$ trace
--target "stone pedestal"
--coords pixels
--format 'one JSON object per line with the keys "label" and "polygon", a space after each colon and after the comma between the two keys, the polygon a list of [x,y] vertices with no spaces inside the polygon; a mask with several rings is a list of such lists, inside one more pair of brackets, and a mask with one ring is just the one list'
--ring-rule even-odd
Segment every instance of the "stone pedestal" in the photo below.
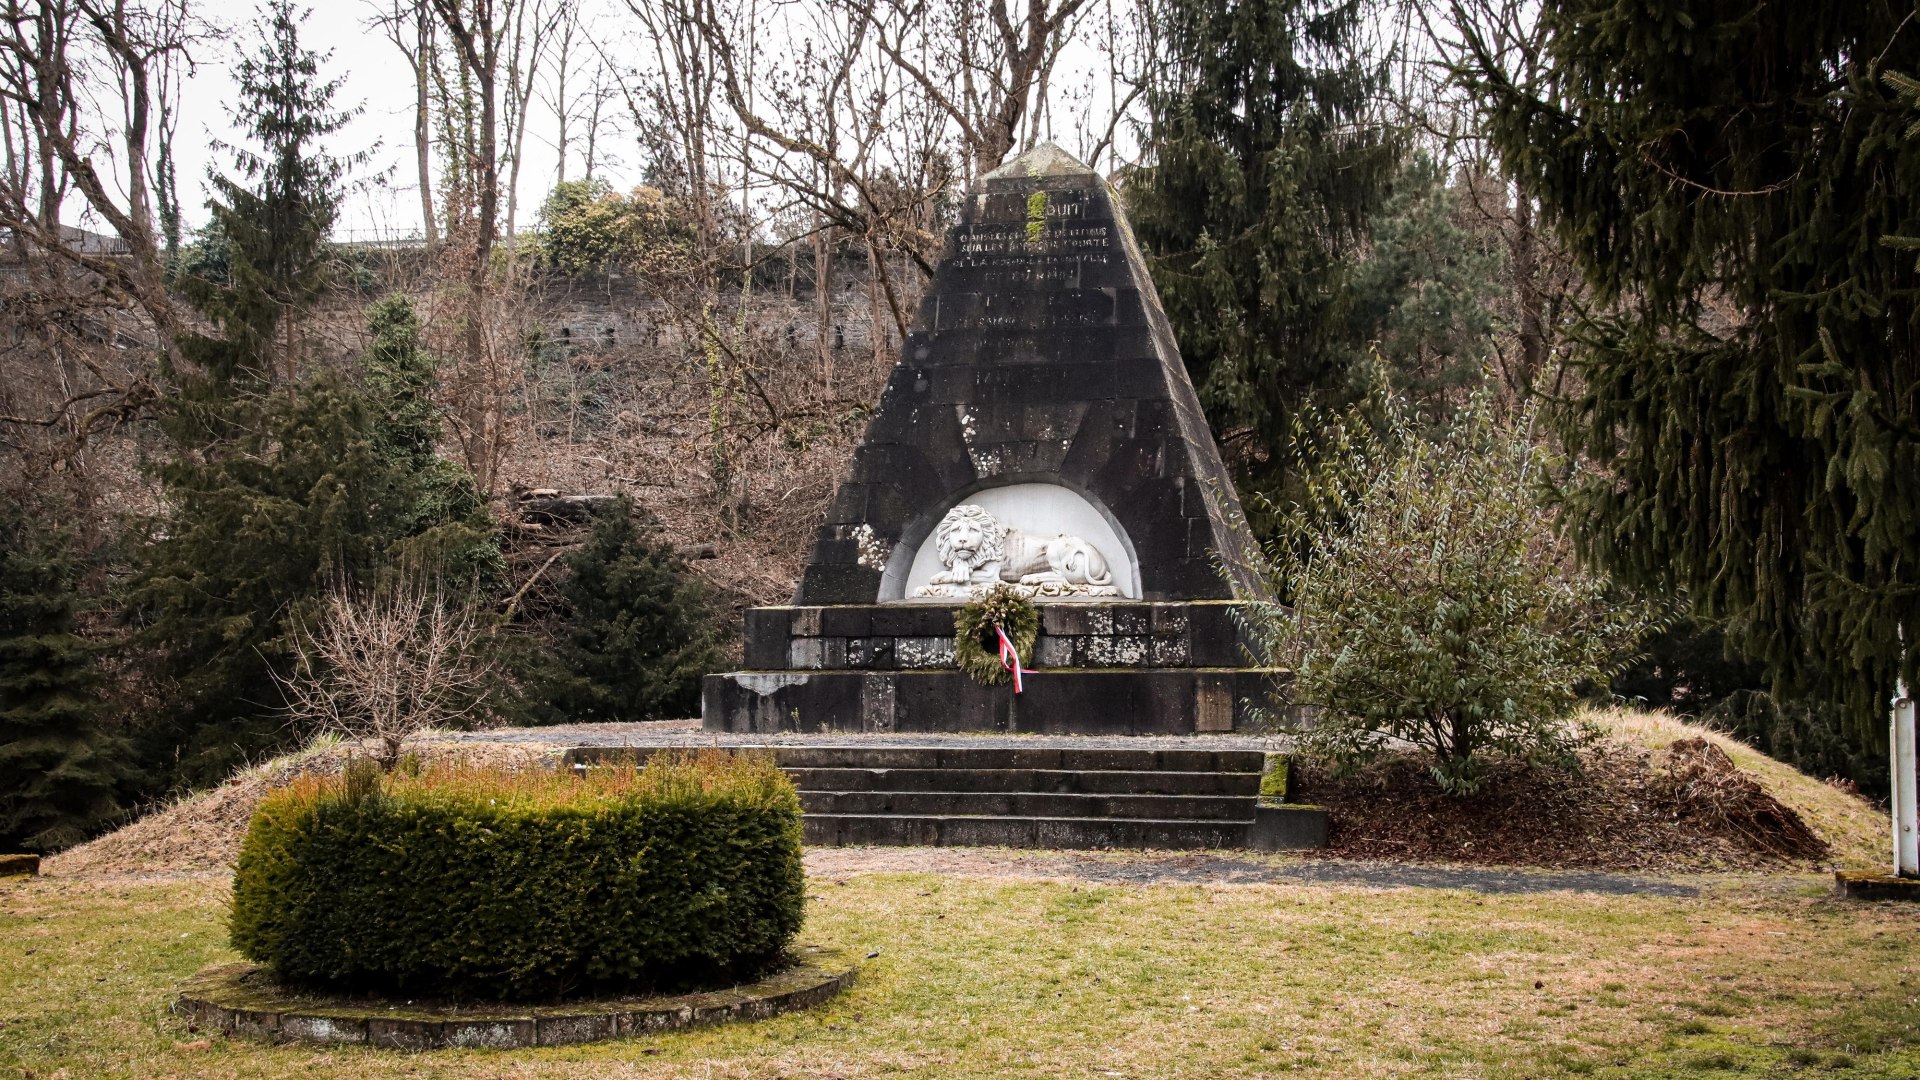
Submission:
{"label": "stone pedestal", "polygon": [[1043,603],[1032,665],[1018,697],[1008,685],[979,685],[954,667],[953,605],[921,603],[759,608],[747,613],[745,671],[708,676],[703,687],[703,724],[708,730],[740,732],[977,732],[1166,735],[1247,730],[1263,711],[1274,715],[1285,708],[1287,673],[1250,664],[1251,645],[1235,620],[1232,601]]}

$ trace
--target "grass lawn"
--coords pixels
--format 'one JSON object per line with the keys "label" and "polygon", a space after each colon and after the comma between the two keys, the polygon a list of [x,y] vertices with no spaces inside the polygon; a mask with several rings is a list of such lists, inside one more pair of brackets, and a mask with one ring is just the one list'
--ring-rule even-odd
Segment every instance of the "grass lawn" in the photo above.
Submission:
{"label": "grass lawn", "polygon": [[0,881],[0,1076],[485,1077],[1225,1076],[1593,1076],[1920,1075],[1920,909],[1839,903],[1816,876],[1693,878],[1699,897],[1548,892],[1519,895],[1337,885],[1134,885],[914,873],[815,875],[806,938],[877,953],[853,990],[822,1009],[779,1018],[594,1046],[509,1052],[447,1051],[424,1054],[268,1046],[193,1033],[166,1011],[178,981],[206,963],[233,959],[224,936],[225,881],[216,877],[119,879],[49,878]]}

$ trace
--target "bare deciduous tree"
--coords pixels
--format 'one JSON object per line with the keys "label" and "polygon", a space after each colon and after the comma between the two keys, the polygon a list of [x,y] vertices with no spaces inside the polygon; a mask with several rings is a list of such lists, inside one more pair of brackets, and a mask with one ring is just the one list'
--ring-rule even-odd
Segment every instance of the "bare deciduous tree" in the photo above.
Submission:
{"label": "bare deciduous tree", "polygon": [[387,590],[363,591],[342,585],[330,592],[314,625],[294,628],[303,657],[290,675],[279,678],[290,719],[305,730],[332,732],[348,739],[377,741],[380,761],[391,769],[409,739],[428,729],[458,724],[480,713],[487,676],[474,651],[481,630],[471,608],[452,606],[441,588],[405,579]]}
{"label": "bare deciduous tree", "polygon": [[[16,240],[99,278],[132,299],[152,322],[164,350],[170,351],[179,319],[167,291],[158,250],[153,186],[160,69],[185,50],[191,38],[184,0],[143,4],[128,0],[5,0],[0,7],[0,96],[32,137],[8,144],[9,152],[27,156],[9,165],[0,195],[0,225]],[[70,191],[81,194],[88,215],[110,226],[118,244],[104,246],[62,226],[62,202]],[[16,185],[30,177],[35,189]]]}
{"label": "bare deciduous tree", "polygon": [[1479,103],[1460,77],[1469,67],[1501,71],[1512,85],[1525,89],[1541,86],[1550,62],[1544,51],[1545,31],[1538,5],[1524,0],[1452,0],[1444,6],[1403,3],[1400,7],[1397,93],[1406,124],[1418,131],[1467,188],[1468,203],[1482,227],[1498,232],[1505,247],[1508,294],[1501,306],[1507,331],[1495,336],[1493,364],[1509,397],[1529,398],[1542,376],[1563,377],[1566,369],[1554,365],[1560,327],[1581,287],[1578,272],[1550,235],[1539,228],[1539,206],[1507,180],[1484,137]]}
{"label": "bare deciduous tree", "polygon": [[[443,377],[452,429],[479,489],[490,498],[500,491],[500,468],[512,441],[510,402],[523,367],[517,320],[509,317],[503,326],[498,315],[519,310],[509,299],[503,308],[494,283],[493,253],[499,237],[503,172],[511,176],[514,100],[507,84],[518,85],[520,76],[509,64],[521,46],[526,0],[427,0],[450,52],[450,69],[435,73],[442,104],[443,183],[446,238],[441,263],[443,276],[465,281],[449,320],[458,338],[453,362]],[[508,109],[507,151],[502,150],[502,107]]]}
{"label": "bare deciduous tree", "polygon": [[430,102],[434,71],[438,61],[435,49],[435,19],[426,6],[416,0],[387,0],[376,8],[373,20],[405,59],[414,75],[416,92],[414,121],[415,159],[423,222],[423,234],[429,249],[438,245],[438,225],[434,203],[431,158],[432,147]]}
{"label": "bare deciduous tree", "polygon": [[513,5],[512,28],[504,61],[508,78],[506,89],[506,144],[507,165],[505,229],[511,268],[513,255],[517,253],[518,187],[527,134],[529,116],[541,69],[547,61],[553,35],[574,16],[575,0],[536,0],[529,4],[524,1]]}
{"label": "bare deciduous tree", "polygon": [[960,131],[964,174],[970,178],[995,168],[1017,145],[1022,128],[1045,105],[1049,80],[1086,0],[1027,0],[1023,5],[1004,0],[887,0],[879,5],[849,5],[865,15],[881,50]]}
{"label": "bare deciduous tree", "polygon": [[183,0],[0,0],[0,221],[6,267],[0,287],[0,443],[56,468],[90,469],[88,446],[95,436],[146,416],[156,397],[160,361],[181,362],[175,342],[183,324],[168,289],[160,236],[171,232],[159,205],[171,200],[171,156],[165,143],[177,121],[177,100],[196,26]]}

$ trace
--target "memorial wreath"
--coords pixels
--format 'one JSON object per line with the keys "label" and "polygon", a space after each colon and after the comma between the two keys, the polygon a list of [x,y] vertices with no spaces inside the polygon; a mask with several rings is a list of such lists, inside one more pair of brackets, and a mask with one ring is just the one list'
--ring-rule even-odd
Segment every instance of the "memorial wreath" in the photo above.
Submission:
{"label": "memorial wreath", "polygon": [[1015,671],[1003,662],[1000,635],[1004,634],[1017,657],[1016,664],[1023,666],[1030,662],[1039,627],[1039,612],[1033,603],[1008,586],[999,584],[975,600],[957,609],[954,616],[955,634],[955,658],[960,670],[981,684],[996,685],[1007,681]]}

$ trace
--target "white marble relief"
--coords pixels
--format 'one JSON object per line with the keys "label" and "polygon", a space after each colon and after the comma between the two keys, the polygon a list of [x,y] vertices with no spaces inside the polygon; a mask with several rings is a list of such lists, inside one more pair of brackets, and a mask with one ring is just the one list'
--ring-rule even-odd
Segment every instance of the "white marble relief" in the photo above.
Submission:
{"label": "white marble relief", "polygon": [[981,505],[965,502],[950,509],[937,526],[933,538],[940,569],[911,594],[916,597],[974,597],[1002,583],[1031,598],[1120,596],[1107,559],[1095,545],[1081,537],[1062,533],[1043,535],[1007,526]]}
{"label": "white marble relief", "polygon": [[[1140,597],[1140,583],[1132,549],[1110,515],[1076,491],[1058,483],[1026,482],[982,488],[957,501],[962,505],[981,509],[985,517],[949,506],[920,542],[892,544],[877,599],[882,602],[948,603],[977,596],[996,584],[1007,584],[1039,601],[1092,601]],[[956,548],[972,552],[964,584],[954,576]],[[966,534],[956,546],[954,529],[964,517],[978,538]],[[997,549],[1000,567],[989,573],[982,551]],[[1020,578],[1042,574],[1045,579],[1022,583]]]}

